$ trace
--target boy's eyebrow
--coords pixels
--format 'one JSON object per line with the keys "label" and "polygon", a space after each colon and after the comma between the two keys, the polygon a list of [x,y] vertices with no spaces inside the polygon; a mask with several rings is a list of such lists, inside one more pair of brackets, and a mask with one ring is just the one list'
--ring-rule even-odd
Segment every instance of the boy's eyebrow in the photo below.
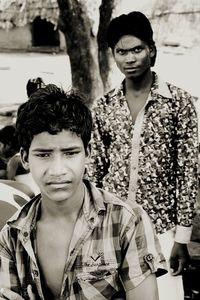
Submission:
{"label": "boy's eyebrow", "polygon": [[[53,148],[47,148],[49,149],[41,148],[36,148],[31,151],[33,152],[51,152],[55,149]],[[74,150],[78,149],[77,150],[81,148],[80,146],[72,146],[68,147],[62,148],[59,150],[64,151],[69,151]]]}
{"label": "boy's eyebrow", "polygon": [[42,148],[36,148],[31,151],[33,152],[49,152],[53,151],[53,149],[49,149],[48,147],[48,149]]}

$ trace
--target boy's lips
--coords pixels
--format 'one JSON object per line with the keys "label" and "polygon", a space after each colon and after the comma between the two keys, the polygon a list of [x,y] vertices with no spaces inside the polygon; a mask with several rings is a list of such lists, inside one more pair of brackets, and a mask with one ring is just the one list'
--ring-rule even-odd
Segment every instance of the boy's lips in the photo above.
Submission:
{"label": "boy's lips", "polygon": [[50,181],[46,184],[49,185],[58,186],[70,184],[72,182],[70,181]]}

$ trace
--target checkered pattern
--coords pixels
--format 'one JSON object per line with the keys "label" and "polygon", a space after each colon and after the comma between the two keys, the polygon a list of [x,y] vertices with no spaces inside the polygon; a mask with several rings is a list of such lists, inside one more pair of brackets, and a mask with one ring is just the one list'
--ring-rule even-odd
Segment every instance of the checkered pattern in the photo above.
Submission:
{"label": "checkered pattern", "polygon": [[[131,208],[125,203],[107,192],[97,189],[92,185],[85,181],[85,196],[82,210],[76,223],[70,247],[69,256],[66,263],[62,286],[60,299],[80,299],[81,296],[85,299],[110,299],[118,292],[122,291],[122,286],[127,290],[133,289],[138,285],[152,272],[165,273],[165,262],[147,214],[139,207]],[[41,286],[40,272],[32,245],[34,245],[34,231],[36,227],[37,212],[40,205],[41,199],[39,195],[23,207],[24,208],[11,219],[0,235],[0,285],[9,288],[25,297],[27,285],[30,283],[33,285],[39,299],[44,299]]]}

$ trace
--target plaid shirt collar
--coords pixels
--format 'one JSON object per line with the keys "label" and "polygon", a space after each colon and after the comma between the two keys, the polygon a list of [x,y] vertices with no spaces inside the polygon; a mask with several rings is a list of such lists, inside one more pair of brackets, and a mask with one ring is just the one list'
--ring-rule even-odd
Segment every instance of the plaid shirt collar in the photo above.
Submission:
{"label": "plaid shirt collar", "polygon": [[[32,230],[35,228],[39,213],[41,201],[41,193],[27,203],[11,217],[7,223],[9,226],[17,229],[20,231],[22,239],[25,241],[25,238],[29,236]],[[82,208],[82,212],[85,216],[85,219],[90,223],[94,223],[94,220],[98,221],[98,215],[103,213],[105,211],[105,207],[100,191],[96,189],[94,185],[90,183],[86,180],[84,180],[84,190],[85,188],[84,199]],[[93,195],[93,199],[96,201],[90,201],[91,197],[90,195]]]}

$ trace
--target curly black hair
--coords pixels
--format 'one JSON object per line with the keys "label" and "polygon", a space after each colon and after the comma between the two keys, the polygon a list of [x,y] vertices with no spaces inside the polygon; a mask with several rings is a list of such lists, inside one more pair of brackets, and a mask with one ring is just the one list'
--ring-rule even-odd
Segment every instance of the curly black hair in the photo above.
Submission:
{"label": "curly black hair", "polygon": [[48,84],[46,87],[39,89],[30,96],[29,100],[21,105],[18,109],[16,123],[16,132],[20,147],[21,147],[28,152],[32,141],[33,137],[38,134],[45,131],[51,134],[56,134],[64,129],[75,133],[80,136],[86,149],[91,138],[92,122],[92,118],[91,113],[86,104],[86,99],[81,95],[73,90],[66,92],[60,88],[53,84]]}

